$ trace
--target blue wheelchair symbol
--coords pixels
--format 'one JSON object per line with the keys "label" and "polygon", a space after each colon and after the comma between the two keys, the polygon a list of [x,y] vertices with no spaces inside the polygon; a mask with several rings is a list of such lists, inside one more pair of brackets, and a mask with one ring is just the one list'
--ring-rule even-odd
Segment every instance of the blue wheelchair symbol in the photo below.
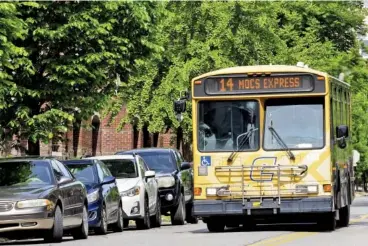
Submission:
{"label": "blue wheelchair symbol", "polygon": [[201,156],[201,160],[200,165],[203,166],[211,166],[211,156]]}

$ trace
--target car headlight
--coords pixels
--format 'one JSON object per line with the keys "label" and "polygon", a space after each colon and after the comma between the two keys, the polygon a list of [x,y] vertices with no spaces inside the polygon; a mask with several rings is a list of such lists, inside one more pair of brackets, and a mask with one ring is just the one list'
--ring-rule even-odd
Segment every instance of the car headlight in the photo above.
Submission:
{"label": "car headlight", "polygon": [[174,177],[170,176],[166,176],[168,177],[162,177],[158,178],[158,187],[161,188],[166,188],[171,187],[175,185],[175,181]]}
{"label": "car headlight", "polygon": [[88,198],[88,203],[90,203],[94,202],[99,199],[99,190],[97,190],[93,192],[89,194],[88,193],[87,200]]}
{"label": "car headlight", "polygon": [[124,191],[119,194],[122,196],[127,196],[132,197],[140,194],[140,188],[141,187],[137,186],[135,187],[134,187],[128,190]]}
{"label": "car headlight", "polygon": [[51,201],[47,199],[36,199],[32,200],[26,200],[17,202],[16,207],[20,209],[28,208],[41,207],[47,207],[47,209],[51,209],[54,207],[54,203]]}

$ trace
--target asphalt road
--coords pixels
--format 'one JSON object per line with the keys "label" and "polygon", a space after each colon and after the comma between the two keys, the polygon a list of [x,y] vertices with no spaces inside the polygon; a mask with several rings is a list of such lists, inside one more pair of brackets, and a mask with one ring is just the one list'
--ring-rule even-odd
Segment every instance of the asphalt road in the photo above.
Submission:
{"label": "asphalt road", "polygon": [[[88,240],[75,241],[69,238],[64,238],[64,241],[59,246],[80,246],[84,245],[93,246],[110,245],[108,246],[118,245],[141,246],[141,245],[158,246],[168,245],[181,246],[194,246],[198,245],[213,246],[267,246],[287,245],[310,246],[327,246],[331,245],[336,246],[343,246],[368,245],[368,196],[356,198],[351,211],[351,222],[349,227],[345,228],[340,228],[333,232],[317,232],[314,225],[265,225],[259,226],[253,231],[242,231],[241,229],[229,230],[223,233],[209,233],[204,223],[200,222],[196,225],[173,226],[169,225],[164,225],[160,228],[143,231],[139,231],[132,227],[126,230],[122,233],[111,233],[105,236],[100,236],[90,235]],[[8,243],[5,245],[48,245],[42,243],[44,241],[33,240]]]}

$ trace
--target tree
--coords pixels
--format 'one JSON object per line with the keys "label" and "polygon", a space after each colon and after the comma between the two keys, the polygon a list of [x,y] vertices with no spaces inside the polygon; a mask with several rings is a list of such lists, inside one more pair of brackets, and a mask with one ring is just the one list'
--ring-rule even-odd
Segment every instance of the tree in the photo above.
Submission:
{"label": "tree", "polygon": [[27,33],[26,30],[27,27],[25,22],[17,15],[16,5],[12,3],[2,3],[0,7],[0,84],[0,151],[4,154],[9,154],[12,143],[11,144],[13,130],[10,125],[8,125],[5,119],[8,117],[8,113],[6,109],[11,108],[17,103],[16,96],[21,93],[26,94],[30,92],[26,90],[17,89],[17,85],[14,80],[14,72],[21,68],[25,71],[30,72],[31,63],[27,57],[27,53],[24,48],[16,45],[15,41],[19,39],[24,39]]}
{"label": "tree", "polygon": [[165,51],[151,55],[149,60],[144,61],[137,70],[142,72],[131,78],[132,88],[120,93],[117,102],[120,107],[122,101],[127,104],[128,115],[121,124],[134,123],[140,128],[147,125],[150,132],[159,132],[168,128],[182,128],[188,142],[191,138],[191,117],[190,106],[181,124],[177,121],[171,106],[173,100],[179,97],[180,91],[190,88],[190,80],[197,75],[216,69],[233,66],[264,64],[295,64],[299,61],[303,61],[312,67],[329,72],[336,76],[341,72],[348,71],[359,61],[357,36],[357,32],[363,32],[363,22],[364,14],[361,8],[361,4],[356,2],[331,2],[327,3],[303,2],[285,2],[268,3],[256,2],[210,2],[170,2],[165,5],[165,10],[157,32],[155,38]]}
{"label": "tree", "polygon": [[24,68],[19,70],[14,77],[15,84],[11,95],[7,95],[6,102],[11,96],[16,103],[3,107],[6,116],[2,121],[1,125],[11,128],[13,132],[28,137],[37,143],[38,140],[46,141],[65,131],[76,118],[86,119],[101,109],[112,97],[116,88],[115,80],[118,74],[123,82],[127,81],[135,63],[149,54],[154,45],[147,39],[156,20],[155,13],[155,4],[147,2],[134,3],[128,2],[47,2],[41,3],[25,4],[21,3],[17,5],[22,18],[28,25],[26,38],[15,43],[20,47],[24,47],[28,54],[27,58],[33,63],[32,71],[28,71]]}

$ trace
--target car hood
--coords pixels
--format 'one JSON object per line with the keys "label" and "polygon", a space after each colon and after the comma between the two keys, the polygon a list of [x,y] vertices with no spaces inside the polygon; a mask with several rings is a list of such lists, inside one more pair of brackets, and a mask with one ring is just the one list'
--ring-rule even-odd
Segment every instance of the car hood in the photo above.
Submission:
{"label": "car hood", "polygon": [[174,176],[172,175],[174,174],[170,173],[156,172],[156,178],[166,177],[169,176]]}
{"label": "car hood", "polygon": [[92,183],[83,183],[85,186],[88,194],[94,191],[95,191],[98,186],[98,184]]}
{"label": "car hood", "polygon": [[54,188],[54,186],[52,185],[40,186],[30,186],[27,185],[23,186],[15,186],[5,187],[7,186],[0,187],[0,199],[3,200],[17,201],[21,200],[36,199],[41,198],[41,197],[45,192]]}
{"label": "car hood", "polygon": [[118,188],[120,192],[125,191],[131,188],[132,188],[137,185],[140,179],[139,177],[135,178],[117,178],[116,180]]}

